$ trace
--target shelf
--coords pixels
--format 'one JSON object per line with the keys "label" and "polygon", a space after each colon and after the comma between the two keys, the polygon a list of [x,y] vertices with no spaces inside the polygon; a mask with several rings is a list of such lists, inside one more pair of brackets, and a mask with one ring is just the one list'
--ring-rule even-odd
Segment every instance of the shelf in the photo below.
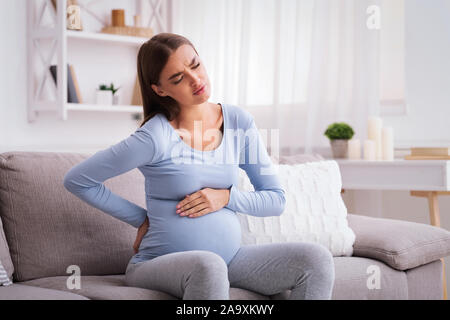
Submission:
{"label": "shelf", "polygon": [[67,110],[72,111],[92,111],[113,112],[142,112],[142,106],[134,105],[109,105],[89,104],[88,104],[67,103],[66,106]]}
{"label": "shelf", "polygon": [[68,39],[80,39],[105,42],[122,44],[127,45],[136,46],[140,46],[149,39],[146,38],[138,37],[122,35],[117,35],[102,33],[96,33],[92,32],[80,31],[67,30],[66,32]]}
{"label": "shelf", "polygon": [[[143,106],[125,105],[98,105],[94,103],[67,103],[69,77],[67,67],[69,53],[72,60],[76,56],[82,57],[78,63],[87,64],[83,67],[79,66],[74,67],[87,72],[86,77],[93,76],[100,78],[101,70],[89,70],[89,65],[94,66],[88,55],[104,54],[103,46],[118,48],[120,52],[135,57],[134,51],[138,50],[150,38],[136,36],[106,33],[86,30],[82,31],[67,30],[67,6],[68,0],[56,0],[58,10],[55,11],[51,0],[28,0],[26,8],[27,62],[27,114],[28,122],[35,122],[41,111],[57,112],[59,118],[64,121],[68,119],[68,113],[77,112],[114,112],[137,113],[142,114]],[[155,17],[159,20],[158,32],[171,29],[172,19],[172,0],[147,0],[145,7],[150,6],[151,10],[143,15],[148,19],[148,27]],[[57,76],[56,87],[52,82],[53,75],[50,70],[51,65],[56,65],[58,71]],[[143,13],[143,0],[139,0],[140,4],[135,8],[136,13]],[[128,68],[131,72],[135,72],[136,65],[132,63]],[[49,101],[50,90],[54,91],[54,100]],[[101,11],[104,15],[109,10],[105,7]],[[110,71],[111,66],[101,66],[106,68]],[[97,84],[106,80],[98,79]],[[82,47],[83,51],[74,49]],[[93,48],[86,50],[85,46]],[[107,77],[114,77],[112,73]],[[162,17],[159,11],[164,12]],[[113,53],[117,50],[109,50]],[[117,74],[121,69],[117,68]],[[133,88],[131,82],[129,88]],[[48,14],[52,20],[50,22]]]}
{"label": "shelf", "polygon": [[361,160],[335,159],[338,164],[342,178],[342,188],[347,189],[372,190],[413,190],[424,191],[428,190],[437,191],[450,191],[450,160],[412,160],[396,159],[392,161],[378,160],[373,161]]}

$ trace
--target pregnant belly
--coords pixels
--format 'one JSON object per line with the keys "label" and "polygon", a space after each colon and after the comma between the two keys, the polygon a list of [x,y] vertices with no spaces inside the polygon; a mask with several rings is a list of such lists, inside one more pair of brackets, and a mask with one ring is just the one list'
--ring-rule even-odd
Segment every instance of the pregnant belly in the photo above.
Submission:
{"label": "pregnant belly", "polygon": [[227,208],[223,208],[219,210],[200,217],[193,218],[183,217],[176,214],[176,206],[179,201],[150,199],[148,202],[150,227],[142,242],[140,250],[154,257],[167,253],[192,250],[205,250],[214,252],[219,255],[228,263],[240,247],[241,233],[239,220],[235,212]]}

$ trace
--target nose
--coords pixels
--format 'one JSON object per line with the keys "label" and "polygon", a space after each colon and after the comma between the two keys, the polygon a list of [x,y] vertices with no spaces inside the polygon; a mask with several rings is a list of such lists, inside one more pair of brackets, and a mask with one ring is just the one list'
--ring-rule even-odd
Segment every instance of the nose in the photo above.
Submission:
{"label": "nose", "polygon": [[191,86],[194,88],[198,87],[201,83],[201,79],[198,73],[194,71],[190,70],[188,74],[191,79]]}

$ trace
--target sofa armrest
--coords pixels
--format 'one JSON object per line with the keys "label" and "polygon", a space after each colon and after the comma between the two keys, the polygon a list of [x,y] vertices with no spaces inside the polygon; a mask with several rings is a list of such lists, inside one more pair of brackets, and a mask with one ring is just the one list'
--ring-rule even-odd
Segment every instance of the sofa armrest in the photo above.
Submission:
{"label": "sofa armrest", "polygon": [[352,214],[348,214],[348,220],[349,226],[354,232],[356,237],[353,249],[353,256],[357,256],[377,259],[398,270],[405,270],[417,267],[450,255],[450,232],[445,229],[425,224],[406,221],[383,218],[378,218]]}
{"label": "sofa armrest", "polygon": [[7,274],[8,277],[12,282],[13,278],[14,268],[10,254],[9,248],[3,228],[3,226],[1,218],[0,219],[0,262]]}

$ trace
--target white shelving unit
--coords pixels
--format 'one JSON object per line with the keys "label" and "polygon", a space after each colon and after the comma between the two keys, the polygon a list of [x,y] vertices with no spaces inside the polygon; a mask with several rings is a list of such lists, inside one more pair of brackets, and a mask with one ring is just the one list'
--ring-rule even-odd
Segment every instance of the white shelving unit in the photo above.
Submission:
{"label": "white shelving unit", "polygon": [[118,35],[99,33],[80,31],[67,30],[66,33],[68,38],[79,39],[104,42],[115,43],[122,45],[139,46],[149,39],[146,38],[136,37],[122,35]]}
{"label": "white shelving unit", "polygon": [[[102,42],[120,46],[133,46],[137,48],[148,39],[146,38],[81,31],[66,30],[67,0],[57,0],[57,7],[56,14],[50,0],[31,0],[27,8],[27,41],[28,63],[27,70],[29,70],[27,95],[28,99],[28,122],[36,121],[40,111],[55,111],[61,120],[68,120],[68,111],[83,112],[99,111],[104,112],[142,112],[142,106],[122,105],[101,105],[85,103],[79,104],[67,102],[67,67],[62,67],[67,65],[68,40],[75,39],[86,41]],[[171,32],[171,0],[136,0],[137,8],[142,8],[143,2],[147,1],[152,10],[148,25],[149,27],[155,18],[159,27],[154,29],[154,34],[164,31]],[[56,100],[47,100],[42,98],[42,94],[46,81],[54,83],[49,68],[54,57],[56,55],[57,75],[57,82],[54,86]],[[54,23],[54,27],[42,26],[42,20],[46,10],[51,13]],[[37,60],[40,60],[44,68],[44,74],[36,80],[35,77]],[[49,55],[43,55],[42,40],[51,40]],[[34,52],[38,53],[37,58]]]}

